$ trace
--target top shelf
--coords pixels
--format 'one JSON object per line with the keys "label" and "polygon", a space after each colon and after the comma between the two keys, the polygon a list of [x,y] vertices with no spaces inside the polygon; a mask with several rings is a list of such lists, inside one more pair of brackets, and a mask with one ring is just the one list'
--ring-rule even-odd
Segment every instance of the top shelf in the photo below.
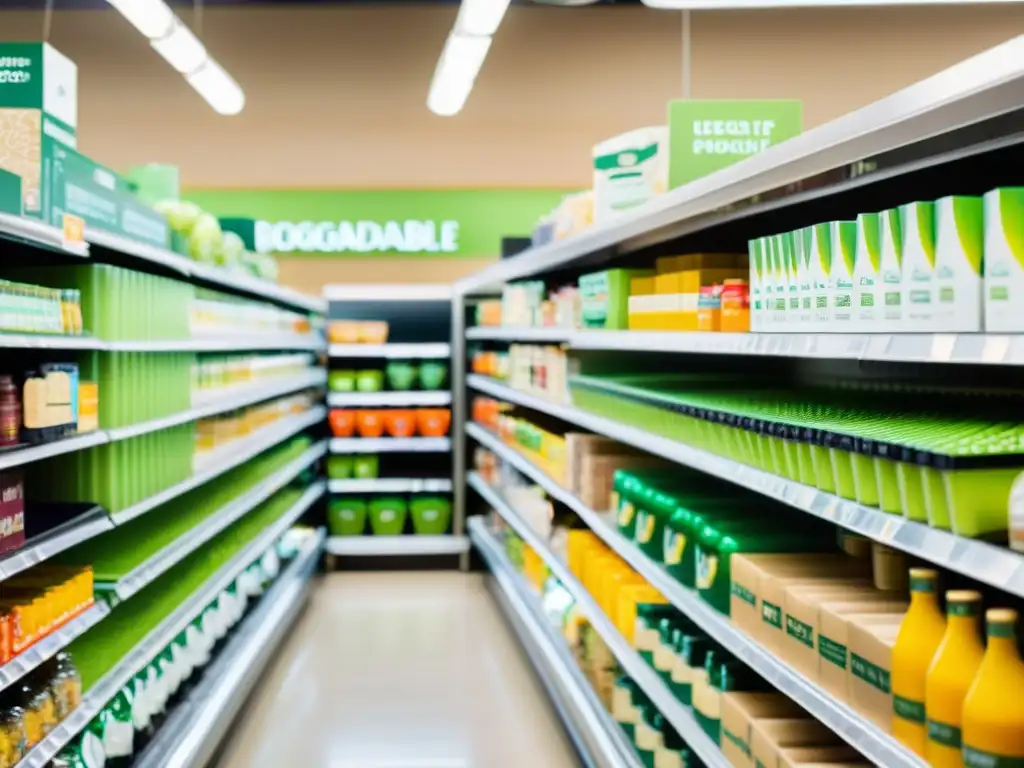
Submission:
{"label": "top shelf", "polygon": [[[605,225],[595,226],[564,239],[527,250],[456,282],[456,293],[467,294],[494,292],[504,283],[536,275],[604,263],[613,258],[721,225],[848,191],[888,178],[1022,141],[1019,120],[975,132],[968,128],[1021,109],[1020,93],[1024,80],[1024,36],[1019,36],[892,95],[706,177],[670,191],[626,217]],[[950,142],[950,132],[970,133]]]}

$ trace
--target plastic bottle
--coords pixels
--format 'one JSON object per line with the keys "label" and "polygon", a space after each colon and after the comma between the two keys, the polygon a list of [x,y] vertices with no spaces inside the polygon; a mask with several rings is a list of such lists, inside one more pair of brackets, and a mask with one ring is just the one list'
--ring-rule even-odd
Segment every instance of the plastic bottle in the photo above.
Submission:
{"label": "plastic bottle", "polygon": [[961,748],[961,732],[964,701],[981,664],[984,653],[980,630],[981,596],[977,591],[959,590],[947,592],[947,628],[927,674],[925,696],[928,735],[924,756],[932,768],[960,768],[964,766]]}
{"label": "plastic bottle", "polygon": [[964,702],[962,731],[964,764],[970,768],[983,768],[1019,765],[1024,765],[1024,698],[1020,695],[1024,688],[1024,663],[1021,658],[1016,634],[1017,612],[1009,609],[991,609],[986,614],[988,646],[979,670]]}
{"label": "plastic bottle", "polygon": [[929,666],[946,630],[946,621],[938,603],[938,573],[931,569],[913,568],[910,572],[911,601],[892,652],[892,664],[891,683],[894,707],[892,726],[892,735],[920,756],[924,756],[927,737],[925,717],[925,682]]}

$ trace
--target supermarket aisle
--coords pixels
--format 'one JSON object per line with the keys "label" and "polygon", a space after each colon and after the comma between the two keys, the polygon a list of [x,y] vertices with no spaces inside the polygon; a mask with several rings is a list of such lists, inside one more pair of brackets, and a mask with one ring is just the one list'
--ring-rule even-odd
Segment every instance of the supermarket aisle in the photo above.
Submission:
{"label": "supermarket aisle", "polygon": [[242,714],[219,768],[262,768],[285,765],[322,768],[504,768],[577,766],[578,761],[539,685],[479,576],[454,573],[329,574],[316,589],[304,618],[264,680],[249,708]]}

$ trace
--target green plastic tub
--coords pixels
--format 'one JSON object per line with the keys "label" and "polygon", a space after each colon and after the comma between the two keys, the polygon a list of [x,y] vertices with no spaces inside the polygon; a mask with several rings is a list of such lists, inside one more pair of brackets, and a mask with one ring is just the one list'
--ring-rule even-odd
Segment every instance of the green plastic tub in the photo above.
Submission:
{"label": "green plastic tub", "polygon": [[448,368],[447,364],[438,362],[424,362],[420,364],[419,375],[420,386],[426,390],[437,390],[444,386],[447,380],[448,374]]}
{"label": "green plastic tub", "polygon": [[327,519],[328,527],[332,536],[359,536],[365,531],[367,512],[367,506],[365,501],[361,499],[333,499],[328,503]]}
{"label": "green plastic tub", "polygon": [[327,460],[327,474],[329,479],[334,480],[341,480],[351,478],[353,473],[353,457],[344,455],[330,455]]}
{"label": "green plastic tub", "polygon": [[373,454],[355,456],[353,460],[354,477],[361,479],[373,479],[378,477],[379,471],[379,457]]}
{"label": "green plastic tub", "polygon": [[369,509],[370,525],[374,535],[399,535],[403,533],[408,512],[408,506],[406,500],[398,497],[381,497],[370,502]]}
{"label": "green plastic tub", "polygon": [[361,370],[356,373],[356,389],[360,392],[377,392],[383,390],[384,373],[379,370]]}
{"label": "green plastic tub", "polygon": [[414,531],[417,535],[442,535],[448,532],[451,519],[451,503],[449,499],[441,497],[418,497],[411,500],[409,506],[412,518]]}

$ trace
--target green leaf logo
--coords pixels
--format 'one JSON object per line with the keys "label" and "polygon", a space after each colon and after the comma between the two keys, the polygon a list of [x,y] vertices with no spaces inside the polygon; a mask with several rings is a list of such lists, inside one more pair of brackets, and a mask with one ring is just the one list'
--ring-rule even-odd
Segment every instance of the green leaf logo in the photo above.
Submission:
{"label": "green leaf logo", "polygon": [[839,240],[835,244],[840,257],[851,275],[853,271],[854,265],[857,242],[857,221],[841,221],[835,223],[835,239]]}
{"label": "green leaf logo", "polygon": [[885,212],[889,232],[894,255],[895,255],[898,265],[902,265],[903,249],[903,209],[899,208],[894,208]]}
{"label": "green leaf logo", "polygon": [[917,202],[908,205],[914,209],[916,216],[916,227],[922,249],[931,267],[935,267],[935,207],[933,202]]}
{"label": "green leaf logo", "polygon": [[1024,269],[1024,187],[1003,188],[998,192],[999,196],[1001,222],[1010,250],[1020,265]]}
{"label": "green leaf logo", "polygon": [[982,267],[984,232],[984,225],[983,200],[978,197],[955,196],[951,200],[952,212],[958,238],[961,248],[965,254],[972,269],[978,275],[982,275]]}
{"label": "green leaf logo", "polygon": [[880,268],[881,235],[879,214],[869,213],[858,215],[858,244],[862,253],[866,254],[873,271],[877,272]]}
{"label": "green leaf logo", "polygon": [[759,278],[763,273],[763,238],[758,238],[749,241],[748,246],[749,254],[751,263],[754,267]]}
{"label": "green leaf logo", "polygon": [[819,263],[825,274],[829,274],[831,269],[832,255],[832,247],[829,223],[819,224],[814,226],[815,239],[818,251]]}

